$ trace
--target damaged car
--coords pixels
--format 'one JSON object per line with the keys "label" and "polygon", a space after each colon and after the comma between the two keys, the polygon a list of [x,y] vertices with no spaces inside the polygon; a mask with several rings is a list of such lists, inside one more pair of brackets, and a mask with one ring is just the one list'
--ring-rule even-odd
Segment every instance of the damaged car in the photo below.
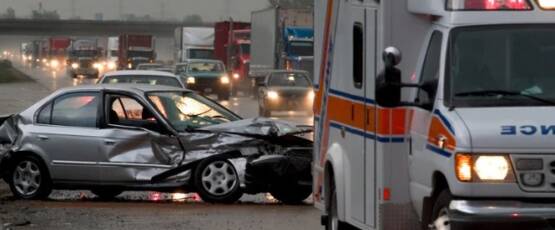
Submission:
{"label": "damaged car", "polygon": [[262,118],[244,119],[211,100],[188,90],[163,86],[114,84],[83,86],[59,90],[19,114],[0,118],[0,174],[9,185],[15,197],[22,199],[39,199],[48,197],[52,189],[87,189],[103,199],[113,198],[124,191],[154,191],[167,192],[184,191],[197,192],[204,201],[215,203],[231,203],[236,201],[245,193],[252,194],[269,192],[277,199],[285,203],[299,203],[311,195],[311,175],[312,141],[306,136],[312,132],[312,127],[299,126],[286,122]]}

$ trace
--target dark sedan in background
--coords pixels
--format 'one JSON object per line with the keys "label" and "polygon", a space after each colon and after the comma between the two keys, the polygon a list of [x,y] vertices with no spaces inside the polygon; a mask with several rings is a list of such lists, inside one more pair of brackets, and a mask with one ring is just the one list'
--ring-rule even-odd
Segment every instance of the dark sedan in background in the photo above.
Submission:
{"label": "dark sedan in background", "polygon": [[315,96],[312,84],[307,72],[303,71],[294,71],[280,70],[270,72],[263,81],[258,83],[259,116],[270,117],[272,111],[281,111],[300,110],[309,112],[312,112],[313,101]]}

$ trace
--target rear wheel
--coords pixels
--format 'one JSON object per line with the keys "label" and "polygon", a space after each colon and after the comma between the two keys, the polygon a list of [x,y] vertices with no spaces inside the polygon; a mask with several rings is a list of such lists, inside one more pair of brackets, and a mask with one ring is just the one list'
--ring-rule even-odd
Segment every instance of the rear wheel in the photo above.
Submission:
{"label": "rear wheel", "polygon": [[113,190],[109,189],[105,190],[101,189],[94,189],[96,190],[91,190],[92,193],[102,200],[112,200],[123,192],[124,191],[118,190]]}
{"label": "rear wheel", "polygon": [[199,195],[205,202],[214,203],[233,203],[240,199],[243,193],[241,192],[239,176],[234,166],[228,160],[221,158],[213,158],[211,159],[207,159],[201,162],[197,167],[194,173],[194,183]]}
{"label": "rear wheel", "polygon": [[39,158],[34,156],[26,156],[15,161],[14,167],[12,167],[8,176],[10,188],[16,198],[25,199],[44,199],[48,197],[52,190],[49,174],[47,168]]}
{"label": "rear wheel", "polygon": [[428,229],[433,230],[449,230],[450,228],[449,205],[453,198],[449,190],[445,190],[440,193],[435,202],[432,213],[432,219],[431,217],[432,222],[428,225]]}
{"label": "rear wheel", "polygon": [[334,182],[332,181],[331,180],[330,187],[330,199],[329,197],[327,208],[326,206],[328,216],[325,228],[327,230],[350,230],[355,229],[355,228],[339,220],[338,214],[337,195]]}

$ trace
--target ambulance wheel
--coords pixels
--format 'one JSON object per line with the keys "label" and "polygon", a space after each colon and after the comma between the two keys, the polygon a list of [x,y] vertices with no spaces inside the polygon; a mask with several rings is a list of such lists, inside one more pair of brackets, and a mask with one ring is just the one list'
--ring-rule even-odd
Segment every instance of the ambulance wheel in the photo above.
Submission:
{"label": "ambulance wheel", "polygon": [[449,205],[453,198],[449,190],[443,190],[437,198],[434,204],[432,214],[431,222],[428,226],[428,229],[432,230],[435,229],[449,230],[450,228]]}
{"label": "ambulance wheel", "polygon": [[330,187],[331,196],[328,201],[329,203],[327,207],[326,206],[328,216],[325,228],[327,230],[351,230],[355,229],[355,228],[339,220],[337,206],[337,195],[334,183],[332,182],[330,183],[331,189]]}
{"label": "ambulance wheel", "polygon": [[240,181],[238,173],[232,163],[225,158],[211,158],[201,161],[194,171],[194,183],[199,195],[203,201],[210,203],[233,203],[239,200],[243,194],[240,187]]}

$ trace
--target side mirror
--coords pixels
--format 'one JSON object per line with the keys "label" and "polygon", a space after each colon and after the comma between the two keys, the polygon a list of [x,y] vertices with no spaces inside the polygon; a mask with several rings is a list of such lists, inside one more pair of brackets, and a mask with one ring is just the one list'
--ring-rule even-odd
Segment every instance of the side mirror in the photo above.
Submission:
{"label": "side mirror", "polygon": [[385,65],[385,69],[380,73],[377,79],[376,86],[376,100],[379,105],[385,107],[396,107],[401,105],[401,99],[402,75],[401,70],[396,67],[401,62],[402,58],[402,54],[397,48],[393,47],[387,47],[383,52],[382,57]]}

